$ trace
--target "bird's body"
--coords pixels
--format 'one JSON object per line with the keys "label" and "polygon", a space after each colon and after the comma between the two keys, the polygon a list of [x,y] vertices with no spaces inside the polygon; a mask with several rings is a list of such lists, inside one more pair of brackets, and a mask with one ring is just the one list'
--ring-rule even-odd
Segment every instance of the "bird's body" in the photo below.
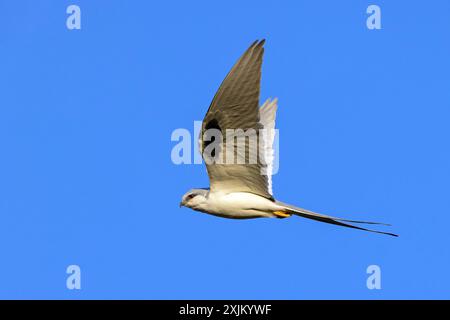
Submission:
{"label": "bird's body", "polygon": [[192,208],[192,209],[225,218],[240,219],[245,219],[267,217],[277,217],[273,212],[282,211],[284,208],[278,205],[274,202],[268,199],[252,193],[244,192],[235,192],[227,193],[219,191],[217,192],[210,192],[208,191],[203,198],[196,203]]}
{"label": "bird's body", "polygon": [[[240,58],[228,74],[217,91],[204,119],[199,139],[199,148],[205,161],[210,181],[210,189],[192,189],[184,195],[180,204],[198,211],[221,217],[235,219],[266,218],[285,218],[295,215],[319,221],[351,228],[396,236],[395,234],[372,230],[352,225],[345,222],[372,224],[381,224],[372,222],[348,220],[320,214],[277,201],[272,194],[272,172],[274,156],[273,148],[275,120],[277,108],[277,99],[267,99],[263,105],[259,107],[260,82],[264,40],[254,42]],[[229,130],[234,134],[228,135]]]}

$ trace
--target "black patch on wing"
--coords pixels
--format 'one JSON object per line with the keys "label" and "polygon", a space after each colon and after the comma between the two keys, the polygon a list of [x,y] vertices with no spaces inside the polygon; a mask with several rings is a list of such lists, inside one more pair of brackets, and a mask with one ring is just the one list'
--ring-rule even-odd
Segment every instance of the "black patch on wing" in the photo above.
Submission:
{"label": "black patch on wing", "polygon": [[[210,129],[216,129],[222,132],[221,127],[220,127],[218,122],[216,119],[212,119],[207,123],[205,127],[205,131],[209,130]],[[207,141],[203,140],[203,142],[204,148],[205,148],[213,142],[215,141],[216,137],[214,136],[213,135],[209,141]],[[211,153],[211,155],[214,159],[216,152],[216,151],[214,148]]]}

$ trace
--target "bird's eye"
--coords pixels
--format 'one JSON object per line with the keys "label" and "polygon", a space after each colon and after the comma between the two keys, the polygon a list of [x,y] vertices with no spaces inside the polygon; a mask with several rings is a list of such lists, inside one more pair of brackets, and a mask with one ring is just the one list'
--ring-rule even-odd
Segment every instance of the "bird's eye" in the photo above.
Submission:
{"label": "bird's eye", "polygon": [[187,200],[189,200],[193,199],[196,195],[195,194],[191,194],[187,196]]}

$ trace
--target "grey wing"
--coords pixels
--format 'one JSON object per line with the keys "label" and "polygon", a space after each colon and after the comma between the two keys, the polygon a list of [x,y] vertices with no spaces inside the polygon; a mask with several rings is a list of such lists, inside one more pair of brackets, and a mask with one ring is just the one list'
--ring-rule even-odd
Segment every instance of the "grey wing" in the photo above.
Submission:
{"label": "grey wing", "polygon": [[[250,139],[255,138],[259,142],[259,130],[264,126],[260,123],[259,104],[260,84],[262,60],[264,51],[264,40],[254,42],[239,59],[225,78],[214,97],[202,124],[200,140],[200,150],[206,163],[212,191],[233,192],[248,192],[257,194],[273,200],[269,187],[264,160],[258,156],[258,151],[248,147]],[[227,129],[241,129],[246,133],[250,132],[251,138],[245,139],[244,164],[228,163],[225,157],[227,146]],[[207,129],[215,129],[221,132],[222,138],[220,145],[216,150],[217,154],[212,154],[215,160],[204,152],[211,142],[207,136]],[[242,156],[242,150],[233,144],[234,157]],[[256,152],[256,161],[252,161],[255,157]],[[222,158],[222,162],[216,160]]]}

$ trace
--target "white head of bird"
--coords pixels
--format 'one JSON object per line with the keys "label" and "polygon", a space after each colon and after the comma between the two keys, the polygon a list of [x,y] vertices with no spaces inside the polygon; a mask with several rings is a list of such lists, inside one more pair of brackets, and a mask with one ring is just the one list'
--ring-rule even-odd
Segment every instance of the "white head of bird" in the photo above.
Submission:
{"label": "white head of bird", "polygon": [[206,195],[208,194],[208,190],[202,189],[191,189],[183,195],[182,199],[180,203],[180,207],[182,206],[190,208],[196,210],[201,210],[202,208],[202,204],[205,204],[207,200]]}

